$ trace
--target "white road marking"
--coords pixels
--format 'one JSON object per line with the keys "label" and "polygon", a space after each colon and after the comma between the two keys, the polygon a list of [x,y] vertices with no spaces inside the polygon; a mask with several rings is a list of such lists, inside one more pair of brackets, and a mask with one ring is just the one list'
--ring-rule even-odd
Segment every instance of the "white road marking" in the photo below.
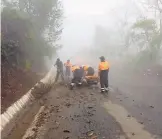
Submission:
{"label": "white road marking", "polygon": [[128,138],[133,139],[154,139],[153,135],[152,135],[147,131],[144,129],[144,125],[140,124],[136,119],[132,117],[128,117],[129,114],[127,110],[123,107],[119,105],[115,104],[114,104],[110,101],[103,103],[103,106],[107,111],[110,115],[112,115],[121,126],[123,131],[126,135]]}

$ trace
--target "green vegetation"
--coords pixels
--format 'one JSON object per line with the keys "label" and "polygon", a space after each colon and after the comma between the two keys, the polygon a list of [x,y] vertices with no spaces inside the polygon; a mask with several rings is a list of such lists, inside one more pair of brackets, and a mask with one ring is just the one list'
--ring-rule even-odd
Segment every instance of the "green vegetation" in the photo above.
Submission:
{"label": "green vegetation", "polygon": [[55,55],[57,50],[60,46],[56,43],[59,39],[62,32],[62,27],[61,29],[62,21],[62,8],[61,3],[57,0],[47,0],[49,1],[41,0],[23,0],[11,1],[3,0],[2,3],[4,7],[1,12],[1,39],[2,37],[1,46],[1,50],[2,64],[7,63],[11,65],[15,65],[20,67],[29,69],[35,66],[38,71],[44,69],[44,56],[48,56],[50,58]]}
{"label": "green vegetation", "polygon": [[156,61],[159,56],[160,49],[162,48],[162,34],[160,33],[160,29],[158,29],[157,22],[156,24],[155,20],[149,19],[142,19],[144,20],[140,20],[133,24],[132,29],[131,35],[131,39],[133,44],[138,47],[139,52],[138,52],[136,57],[137,57],[135,61],[137,62],[136,64],[140,63],[141,64],[147,64],[156,62]]}

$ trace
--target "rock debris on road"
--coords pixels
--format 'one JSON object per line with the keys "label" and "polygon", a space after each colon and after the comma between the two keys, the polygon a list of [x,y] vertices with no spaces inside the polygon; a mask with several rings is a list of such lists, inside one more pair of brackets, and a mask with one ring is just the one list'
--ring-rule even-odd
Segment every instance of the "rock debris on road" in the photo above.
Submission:
{"label": "rock debris on road", "polygon": [[[62,87],[59,88],[48,93],[47,99],[44,101],[46,112],[44,111],[41,117],[45,117],[43,118],[45,119],[39,118],[39,123],[42,122],[41,127],[40,124],[36,124],[37,129],[34,129],[35,133],[34,138],[45,139],[68,139],[66,138],[73,139],[98,139],[102,138],[109,139],[119,139],[124,137],[126,139],[127,137],[123,131],[120,125],[111,115],[107,113],[105,109],[101,104],[104,100],[108,100],[109,99],[104,97],[106,96],[100,94],[97,89],[96,91],[95,91],[91,89],[82,88],[71,91],[66,88]],[[43,120],[46,119],[48,120]]]}
{"label": "rock debris on road", "polygon": [[[102,94],[96,89],[78,88],[72,91],[65,87],[60,87],[51,90],[48,94],[44,100],[45,111],[43,111],[35,127],[38,129],[33,128],[35,134],[25,139],[35,139],[33,138],[40,139],[143,139],[147,138],[148,139],[152,139],[156,137],[144,129],[144,121],[139,121],[124,108],[120,105],[116,103],[112,103],[114,96],[115,92],[110,91],[109,94]],[[124,97],[123,100],[128,99],[128,97]]]}
{"label": "rock debris on road", "polygon": [[[160,121],[160,117],[158,115],[162,114],[159,107],[150,104],[145,101],[141,102],[137,99],[139,94],[131,94],[120,91],[122,87],[116,88],[112,86],[108,94],[101,94],[97,88],[86,88],[88,87],[77,88],[71,91],[66,87],[59,85],[54,88],[38,102],[43,108],[42,110],[35,119],[30,126],[23,137],[23,139],[162,139],[161,128],[160,123],[155,125],[154,123],[158,123],[156,119]],[[150,113],[152,116],[155,111],[155,116],[150,117]],[[17,139],[21,138],[20,135]],[[11,135],[9,139],[13,137]]]}

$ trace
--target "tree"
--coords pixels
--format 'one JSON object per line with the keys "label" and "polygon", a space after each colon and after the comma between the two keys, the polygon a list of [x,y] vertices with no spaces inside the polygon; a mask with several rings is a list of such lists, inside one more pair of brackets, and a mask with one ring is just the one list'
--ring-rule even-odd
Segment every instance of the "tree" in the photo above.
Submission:
{"label": "tree", "polygon": [[[61,3],[57,0],[51,0],[47,1],[41,0],[21,0],[11,1],[3,0],[3,4],[4,8],[1,13],[2,15],[2,46],[3,50],[2,54],[3,60],[7,60],[7,61],[12,63],[14,59],[10,58],[12,53],[12,57],[17,57],[15,61],[16,65],[23,66],[25,62],[25,61],[29,61],[38,69],[40,69],[41,64],[43,67],[44,57],[45,56],[53,57],[51,56],[56,53],[57,45],[57,40],[59,40],[62,29],[61,27],[62,23],[62,10]],[[10,55],[9,57],[6,55]]]}
{"label": "tree", "polygon": [[159,29],[161,34],[162,32],[162,0],[143,0],[142,2],[143,8],[144,6],[146,10],[147,9],[152,12],[154,12],[155,17],[159,22]]}
{"label": "tree", "polygon": [[139,50],[140,55],[149,61],[155,61],[159,53],[159,51],[162,46],[161,44],[162,40],[161,34],[159,30],[155,21],[156,20],[150,19],[144,19],[137,21],[132,27],[131,37],[133,45],[134,43],[135,45],[133,46],[137,46]]}

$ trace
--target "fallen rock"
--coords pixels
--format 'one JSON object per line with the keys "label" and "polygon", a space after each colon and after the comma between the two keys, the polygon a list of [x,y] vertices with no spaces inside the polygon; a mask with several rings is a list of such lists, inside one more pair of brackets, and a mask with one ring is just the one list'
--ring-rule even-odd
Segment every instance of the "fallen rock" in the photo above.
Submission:
{"label": "fallen rock", "polygon": [[32,131],[37,132],[39,130],[36,128],[32,128]]}
{"label": "fallen rock", "polygon": [[151,105],[150,108],[154,108],[155,107]]}
{"label": "fallen rock", "polygon": [[78,114],[75,114],[74,117],[82,117]]}
{"label": "fallen rock", "polygon": [[65,130],[62,132],[66,133],[70,133],[70,131],[69,130]]}
{"label": "fallen rock", "polygon": [[132,136],[136,135],[134,134],[136,133],[132,133]]}
{"label": "fallen rock", "polygon": [[68,107],[68,108],[73,104],[70,104],[69,102],[64,105]]}
{"label": "fallen rock", "polygon": [[139,122],[140,124],[144,124],[144,122]]}
{"label": "fallen rock", "polygon": [[86,113],[89,115],[87,116],[93,116],[94,114],[90,112]]}
{"label": "fallen rock", "polygon": [[92,106],[88,106],[89,109],[92,109],[94,107]]}
{"label": "fallen rock", "polygon": [[88,137],[90,137],[94,134],[93,129],[92,131],[88,131],[87,134]]}
{"label": "fallen rock", "polygon": [[127,115],[127,117],[131,117],[131,115]]}

